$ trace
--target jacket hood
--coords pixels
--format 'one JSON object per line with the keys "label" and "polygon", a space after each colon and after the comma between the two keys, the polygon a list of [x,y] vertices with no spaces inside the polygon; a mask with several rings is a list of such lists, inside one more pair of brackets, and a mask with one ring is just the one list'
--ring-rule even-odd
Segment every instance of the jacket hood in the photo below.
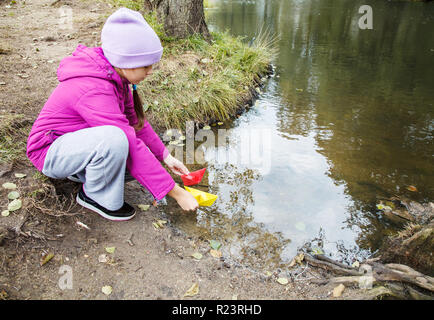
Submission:
{"label": "jacket hood", "polygon": [[79,44],[71,56],[68,56],[61,60],[57,72],[57,77],[60,82],[77,77],[91,77],[100,78],[115,82],[121,89],[125,83],[130,83],[127,79],[121,78],[117,72],[114,69],[105,56],[101,47],[86,47],[85,45]]}

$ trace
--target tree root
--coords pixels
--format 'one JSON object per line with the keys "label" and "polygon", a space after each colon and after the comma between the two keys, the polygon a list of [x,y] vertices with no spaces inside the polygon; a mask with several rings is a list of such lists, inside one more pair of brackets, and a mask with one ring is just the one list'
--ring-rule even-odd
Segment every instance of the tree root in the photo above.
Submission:
{"label": "tree root", "polygon": [[[371,287],[366,293],[369,298],[378,298],[388,296],[400,299],[433,300],[434,284],[434,278],[423,274],[405,265],[392,263],[384,265],[378,262],[377,259],[367,260],[361,265],[359,270],[335,261],[327,257],[321,255],[311,256],[306,253],[304,259],[311,265],[322,268],[344,276],[329,278],[331,279],[312,280],[312,283],[323,285],[331,283],[334,284],[343,284],[347,286],[359,285],[362,289]],[[415,287],[422,289],[422,292],[414,288]],[[374,284],[379,286],[372,288]]]}

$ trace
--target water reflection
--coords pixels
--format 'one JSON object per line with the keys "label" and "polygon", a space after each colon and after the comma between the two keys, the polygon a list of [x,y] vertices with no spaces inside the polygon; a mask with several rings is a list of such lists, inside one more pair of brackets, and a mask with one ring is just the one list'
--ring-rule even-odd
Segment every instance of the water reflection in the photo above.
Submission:
{"label": "water reflection", "polygon": [[[228,147],[212,147],[207,149],[204,156],[208,163],[210,192],[218,193],[219,198],[212,210],[204,211],[193,224],[200,227],[214,237],[219,236],[235,248],[231,252],[247,261],[259,257],[267,262],[288,259],[309,239],[319,238],[327,253],[337,255],[343,251],[359,257],[377,249],[385,235],[393,231],[393,227],[375,212],[376,199],[397,194],[421,201],[432,201],[434,194],[433,101],[432,79],[434,51],[434,5],[422,3],[371,1],[374,14],[374,30],[359,30],[357,23],[360,16],[358,9],[365,2],[344,0],[264,1],[214,1],[215,7],[207,12],[208,23],[213,30],[229,29],[232,34],[253,37],[262,24],[281,35],[280,52],[276,62],[278,76],[269,80],[264,94],[256,107],[235,121],[231,136],[233,143]],[[238,151],[237,137],[243,129],[263,126],[271,130],[271,168],[267,172],[221,160],[217,153]],[[420,192],[412,193],[404,188],[414,184]]]}

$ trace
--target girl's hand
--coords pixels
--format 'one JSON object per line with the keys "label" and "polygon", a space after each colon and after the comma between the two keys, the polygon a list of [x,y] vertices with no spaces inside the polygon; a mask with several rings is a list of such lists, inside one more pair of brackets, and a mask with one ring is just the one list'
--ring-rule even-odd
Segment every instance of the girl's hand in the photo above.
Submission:
{"label": "girl's hand", "polygon": [[170,154],[164,159],[164,163],[170,168],[172,172],[178,175],[189,174],[189,171],[182,162],[175,158]]}
{"label": "girl's hand", "polygon": [[186,211],[194,211],[198,209],[199,205],[196,199],[187,191],[183,189],[178,185],[174,185],[176,186],[167,194],[170,196],[175,199],[182,209]]}

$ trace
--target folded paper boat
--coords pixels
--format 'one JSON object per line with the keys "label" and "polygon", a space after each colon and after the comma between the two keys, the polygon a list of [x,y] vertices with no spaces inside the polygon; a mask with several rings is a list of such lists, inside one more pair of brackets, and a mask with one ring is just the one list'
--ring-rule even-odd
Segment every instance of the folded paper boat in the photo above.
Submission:
{"label": "folded paper boat", "polygon": [[197,171],[191,172],[189,174],[181,175],[181,178],[184,184],[184,185],[188,186],[198,184],[202,179],[205,172],[206,168],[204,168]]}
{"label": "folded paper boat", "polygon": [[184,186],[185,189],[193,195],[198,202],[200,206],[211,206],[219,196],[212,194],[195,189]]}

